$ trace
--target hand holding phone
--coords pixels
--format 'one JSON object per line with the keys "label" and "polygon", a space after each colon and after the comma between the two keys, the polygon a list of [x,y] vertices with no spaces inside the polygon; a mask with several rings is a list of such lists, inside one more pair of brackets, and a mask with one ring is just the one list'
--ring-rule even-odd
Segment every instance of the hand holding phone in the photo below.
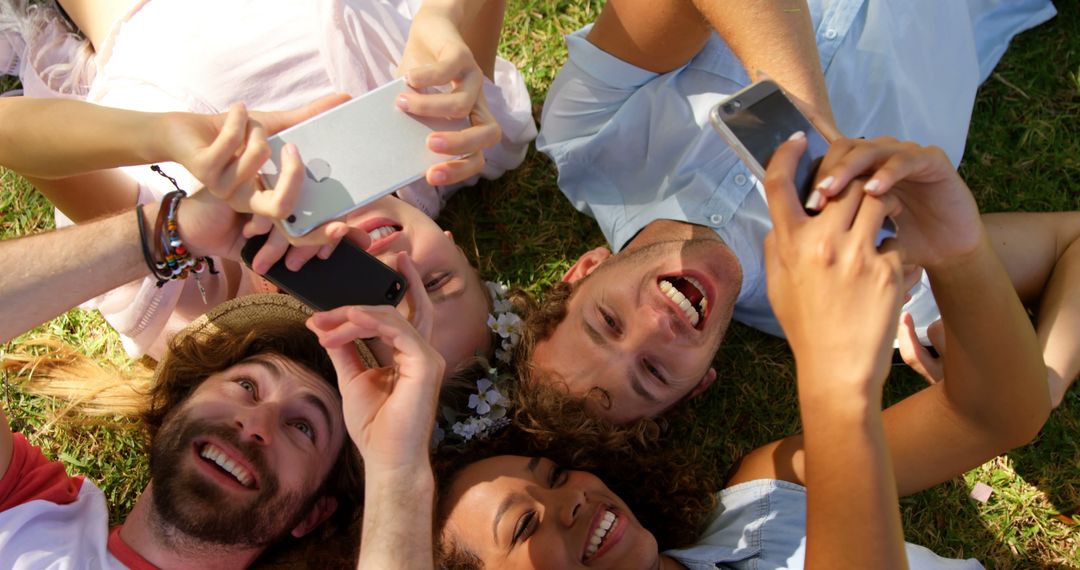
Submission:
{"label": "hand holding phone", "polygon": [[764,180],[765,168],[777,147],[797,131],[806,133],[808,144],[806,153],[800,157],[795,175],[795,185],[800,202],[806,206],[809,213],[816,214],[816,204],[807,204],[817,169],[829,146],[824,137],[784,94],[777,84],[770,80],[755,83],[736,93],[713,108],[710,117],[712,125],[734,150],[758,180]]}
{"label": "hand holding phone", "polygon": [[281,153],[286,144],[293,143],[298,149],[305,165],[303,187],[293,210],[281,223],[289,235],[300,236],[326,222],[340,217],[424,176],[429,167],[446,161],[448,156],[431,151],[427,144],[427,136],[434,132],[458,131],[468,126],[468,120],[420,117],[398,109],[397,99],[408,89],[403,79],[398,79],[270,137],[271,158],[261,173],[268,187],[274,185],[281,170]]}
{"label": "hand holding phone", "polygon": [[[357,305],[398,305],[407,290],[407,282],[401,275],[345,238],[325,261],[317,258],[309,261],[297,272],[287,268],[283,259],[274,264],[264,275],[270,281],[317,311],[328,311],[342,306]],[[243,248],[241,254],[242,260],[250,267],[255,255],[266,242],[267,235],[258,235],[249,239]]]}
{"label": "hand holding phone", "polygon": [[[734,94],[714,107],[710,114],[710,121],[715,129],[735,151],[754,176],[760,181],[764,181],[765,169],[777,148],[797,132],[806,133],[807,150],[799,159],[794,178],[798,199],[808,214],[816,215],[823,204],[822,194],[813,191],[818,168],[831,145],[773,80],[764,80],[753,84]],[[896,235],[896,225],[887,218],[875,241],[879,244],[885,239]]]}

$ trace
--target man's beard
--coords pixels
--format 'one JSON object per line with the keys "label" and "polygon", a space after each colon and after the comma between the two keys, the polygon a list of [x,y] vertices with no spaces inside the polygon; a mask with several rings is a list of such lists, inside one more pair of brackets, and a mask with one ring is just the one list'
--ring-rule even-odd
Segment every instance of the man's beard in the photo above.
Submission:
{"label": "man's beard", "polygon": [[[151,445],[150,467],[155,520],[161,525],[164,535],[177,541],[192,539],[206,543],[246,548],[263,547],[282,538],[295,528],[313,506],[319,493],[313,492],[308,496],[297,490],[279,493],[279,480],[268,468],[262,450],[253,442],[240,442],[236,429],[200,420],[189,420],[181,411],[167,419]],[[248,497],[228,491],[191,467],[185,468],[185,456],[194,453],[194,440],[211,435],[240,451],[257,476],[259,488]]]}

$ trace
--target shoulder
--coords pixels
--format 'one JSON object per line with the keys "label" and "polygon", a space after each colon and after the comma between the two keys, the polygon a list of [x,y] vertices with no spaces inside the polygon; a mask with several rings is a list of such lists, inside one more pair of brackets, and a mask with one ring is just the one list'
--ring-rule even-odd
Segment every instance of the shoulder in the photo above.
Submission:
{"label": "shoulder", "polygon": [[50,460],[43,455],[40,449],[30,444],[22,434],[13,434],[13,441],[11,461],[0,483],[0,511],[6,511],[34,500],[42,500],[57,504],[69,504],[77,499],[84,480],[82,476],[70,477],[62,463]]}

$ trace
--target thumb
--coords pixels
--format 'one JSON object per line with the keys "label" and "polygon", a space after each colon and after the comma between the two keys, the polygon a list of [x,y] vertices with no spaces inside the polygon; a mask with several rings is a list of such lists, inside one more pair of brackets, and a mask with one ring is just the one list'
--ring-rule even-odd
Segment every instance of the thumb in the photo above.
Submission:
{"label": "thumb", "polygon": [[325,112],[352,98],[346,93],[338,93],[321,98],[304,106],[287,111],[265,112],[256,111],[251,113],[254,119],[258,121],[265,127],[267,134],[271,135]]}

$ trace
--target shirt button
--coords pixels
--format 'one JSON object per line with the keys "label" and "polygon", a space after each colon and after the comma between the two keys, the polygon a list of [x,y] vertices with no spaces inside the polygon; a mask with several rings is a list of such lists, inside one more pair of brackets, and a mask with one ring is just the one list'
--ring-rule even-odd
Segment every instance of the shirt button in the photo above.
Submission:
{"label": "shirt button", "polygon": [[718,214],[714,214],[709,217],[711,224],[720,224],[723,220],[724,219],[722,215]]}
{"label": "shirt button", "polygon": [[739,174],[735,176],[733,180],[734,180],[735,184],[740,186],[745,185],[747,181],[747,177],[743,174]]}
{"label": "shirt button", "polygon": [[826,30],[824,34],[825,39],[831,40],[835,39],[838,35],[837,31],[834,29],[829,28],[831,29]]}

